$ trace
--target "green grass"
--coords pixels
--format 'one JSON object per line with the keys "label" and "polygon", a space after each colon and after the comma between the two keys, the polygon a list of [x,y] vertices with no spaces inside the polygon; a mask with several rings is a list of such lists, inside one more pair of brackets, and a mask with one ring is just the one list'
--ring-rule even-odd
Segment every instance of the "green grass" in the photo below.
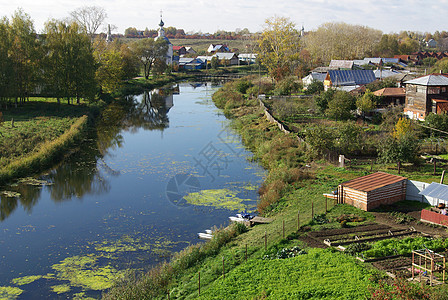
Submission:
{"label": "green grass", "polygon": [[363,299],[369,296],[367,288],[371,283],[368,279],[377,271],[363,267],[355,260],[340,253],[319,249],[310,249],[308,254],[282,260],[270,260],[252,259],[245,264],[237,267],[223,278],[217,280],[203,291],[199,297],[196,292],[187,298],[189,299],[197,298],[202,299],[331,299]]}
{"label": "green grass", "polygon": [[4,183],[8,180],[18,177],[40,172],[44,168],[50,167],[56,157],[62,157],[75,143],[81,139],[87,126],[88,119],[87,115],[94,116],[98,113],[100,107],[96,104],[92,105],[84,103],[80,105],[57,104],[56,99],[40,98],[30,98],[30,100],[16,108],[2,111],[3,121],[0,125],[0,165],[0,183]]}

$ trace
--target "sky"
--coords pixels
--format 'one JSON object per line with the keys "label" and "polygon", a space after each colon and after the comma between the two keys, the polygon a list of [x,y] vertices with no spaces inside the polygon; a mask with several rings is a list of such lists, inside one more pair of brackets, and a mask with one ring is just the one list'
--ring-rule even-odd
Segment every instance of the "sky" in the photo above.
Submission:
{"label": "sky", "polygon": [[234,31],[238,29],[248,28],[252,32],[262,31],[266,19],[276,16],[287,17],[300,28],[303,24],[305,31],[315,30],[322,24],[328,22],[343,22],[351,24],[362,25],[381,30],[385,33],[398,32],[405,30],[424,32],[430,32],[448,30],[448,0],[386,0],[365,1],[361,0],[276,0],[206,0],[56,0],[0,0],[0,16],[10,17],[19,6],[32,18],[37,32],[41,32],[45,22],[52,18],[62,19],[68,16],[71,11],[84,6],[97,6],[105,8],[108,16],[106,22],[116,26],[115,33],[124,33],[125,28],[134,27],[139,30],[150,29],[157,29],[160,18],[160,11],[162,10],[165,27],[173,26],[186,32],[206,32],[213,33],[219,30]]}

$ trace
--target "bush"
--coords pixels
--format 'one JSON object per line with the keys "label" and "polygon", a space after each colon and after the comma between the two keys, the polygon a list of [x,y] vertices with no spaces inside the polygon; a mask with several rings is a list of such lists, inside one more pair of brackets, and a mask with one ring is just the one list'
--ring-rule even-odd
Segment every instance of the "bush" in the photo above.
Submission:
{"label": "bush", "polygon": [[305,92],[307,95],[318,94],[324,91],[324,87],[323,82],[315,80],[314,79],[310,85],[309,84]]}
{"label": "bush", "polygon": [[303,87],[301,82],[296,79],[296,77],[292,76],[284,79],[277,83],[277,84],[273,92],[274,95],[290,95],[294,93],[297,93],[301,91]]}
{"label": "bush", "polygon": [[253,83],[249,81],[246,79],[241,79],[243,80],[238,80],[236,84],[236,90],[242,94],[246,94],[247,90],[253,86]]}

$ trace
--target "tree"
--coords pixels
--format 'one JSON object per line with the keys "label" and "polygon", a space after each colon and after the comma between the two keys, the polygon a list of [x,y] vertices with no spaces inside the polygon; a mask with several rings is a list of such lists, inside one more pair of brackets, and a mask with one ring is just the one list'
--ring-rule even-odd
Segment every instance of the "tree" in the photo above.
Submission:
{"label": "tree", "polygon": [[[307,88],[305,91],[306,94],[309,95],[316,94],[320,93],[324,91],[324,87],[323,82],[317,80],[313,80],[310,85],[309,84]],[[325,108],[326,110],[326,107]]]}
{"label": "tree", "polygon": [[143,66],[144,72],[144,78],[148,79],[152,68],[157,59],[163,60],[167,52],[168,46],[165,40],[159,38],[156,42],[155,40],[146,38],[135,42],[130,45],[131,50],[138,59]]}
{"label": "tree", "polygon": [[267,68],[271,76],[277,80],[279,80],[287,75],[292,73],[299,59],[300,47],[300,42],[299,34],[294,23],[287,18],[281,17],[273,17],[265,21],[265,27],[258,41],[259,48],[258,53],[258,57],[263,65]]}
{"label": "tree", "polygon": [[9,33],[9,24],[8,19],[4,18],[0,20],[0,104],[7,101],[12,95],[12,84],[14,76],[13,71],[11,58],[8,54],[11,48],[11,41]]}
{"label": "tree", "polygon": [[321,25],[316,31],[308,33],[304,38],[305,46],[310,52],[314,60],[328,63],[333,59],[351,59],[362,58],[370,56],[375,52],[375,49],[380,41],[382,35],[381,31],[364,26],[358,25],[352,25],[341,22],[331,22]]}
{"label": "tree", "polygon": [[218,69],[219,65],[219,59],[215,56],[213,56],[210,61],[211,68],[216,69]]}
{"label": "tree", "polygon": [[377,98],[371,91],[367,89],[365,93],[360,97],[356,99],[356,105],[357,109],[361,112],[363,117],[364,117],[366,113],[371,111],[372,110],[376,107]]}
{"label": "tree", "polygon": [[79,24],[85,33],[92,39],[94,35],[107,17],[107,14],[104,8],[96,6],[85,6],[80,8],[79,8],[72,12],[70,14],[74,21]]}
{"label": "tree", "polygon": [[335,142],[335,146],[340,154],[349,154],[361,148],[362,134],[362,127],[353,122],[349,121],[344,123],[338,127],[337,132],[338,130],[338,135]]}
{"label": "tree", "polygon": [[415,130],[414,131],[410,120],[406,118],[400,118],[396,124],[393,132],[380,142],[378,149],[378,155],[381,162],[388,163],[397,162],[398,164],[402,162],[412,162],[416,160],[418,151],[420,146],[420,143]]}
{"label": "tree", "polygon": [[321,126],[309,128],[306,131],[305,138],[306,142],[311,146],[311,151],[313,151],[312,155],[317,157],[325,155],[326,151],[333,148],[334,144],[334,135],[331,129],[327,127]]}
{"label": "tree", "polygon": [[381,57],[392,57],[397,54],[399,53],[399,48],[398,39],[396,35],[388,34],[383,34],[380,41],[376,47],[376,54]]}
{"label": "tree", "polygon": [[9,25],[10,46],[8,50],[8,56],[11,63],[13,78],[11,82],[11,91],[17,105],[20,98],[23,102],[34,89],[38,82],[38,75],[40,55],[39,49],[33,22],[28,14],[24,13],[23,10],[19,9],[14,14]]}
{"label": "tree", "polygon": [[124,34],[125,37],[130,38],[136,37],[138,36],[138,32],[136,28],[134,27],[128,27],[130,28],[126,28]]}
{"label": "tree", "polygon": [[111,93],[120,87],[124,76],[123,63],[122,57],[118,51],[112,49],[104,52],[101,56],[101,61],[97,70],[95,74],[96,79],[101,87],[102,91],[107,93]]}
{"label": "tree", "polygon": [[407,55],[405,54],[410,54],[419,50],[420,46],[419,41],[416,40],[409,37],[406,38],[400,41],[399,46],[399,50],[400,54]]}
{"label": "tree", "polygon": [[425,117],[425,121],[424,122],[426,126],[440,130],[448,132],[448,114],[444,113],[445,114],[438,114],[430,113]]}
{"label": "tree", "polygon": [[353,96],[347,92],[343,91],[336,91],[333,96],[333,99],[328,103],[328,107],[325,112],[328,117],[337,120],[347,120],[353,117],[351,111],[355,109],[355,100]]}
{"label": "tree", "polygon": [[436,62],[434,66],[431,70],[431,72],[437,73],[436,72],[448,73],[448,58],[444,58]]}
{"label": "tree", "polygon": [[76,22],[68,23],[56,20],[52,20],[45,24],[45,33],[43,42],[46,55],[43,62],[47,88],[50,93],[59,99],[65,97],[70,104],[70,99],[75,97],[79,103],[80,98],[86,98],[93,99],[96,89],[95,72],[96,66],[91,45],[90,39],[84,31],[80,29],[79,25]]}
{"label": "tree", "polygon": [[323,113],[327,110],[328,106],[328,103],[333,100],[334,95],[336,91],[336,90],[331,88],[326,91],[322,92],[319,94],[314,96],[314,100],[321,113]]}

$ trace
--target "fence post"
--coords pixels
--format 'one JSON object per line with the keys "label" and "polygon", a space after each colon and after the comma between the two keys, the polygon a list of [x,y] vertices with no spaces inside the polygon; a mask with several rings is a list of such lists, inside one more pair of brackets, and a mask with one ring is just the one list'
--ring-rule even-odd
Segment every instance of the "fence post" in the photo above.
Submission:
{"label": "fence post", "polygon": [[200,276],[200,270],[199,272],[198,275],[199,273],[198,280],[198,290],[199,296],[201,291]]}
{"label": "fence post", "polygon": [[370,172],[373,172],[373,160],[372,158],[371,163]]}
{"label": "fence post", "polygon": [[437,161],[438,160],[434,159],[434,171],[433,175],[436,175],[436,167]]}

